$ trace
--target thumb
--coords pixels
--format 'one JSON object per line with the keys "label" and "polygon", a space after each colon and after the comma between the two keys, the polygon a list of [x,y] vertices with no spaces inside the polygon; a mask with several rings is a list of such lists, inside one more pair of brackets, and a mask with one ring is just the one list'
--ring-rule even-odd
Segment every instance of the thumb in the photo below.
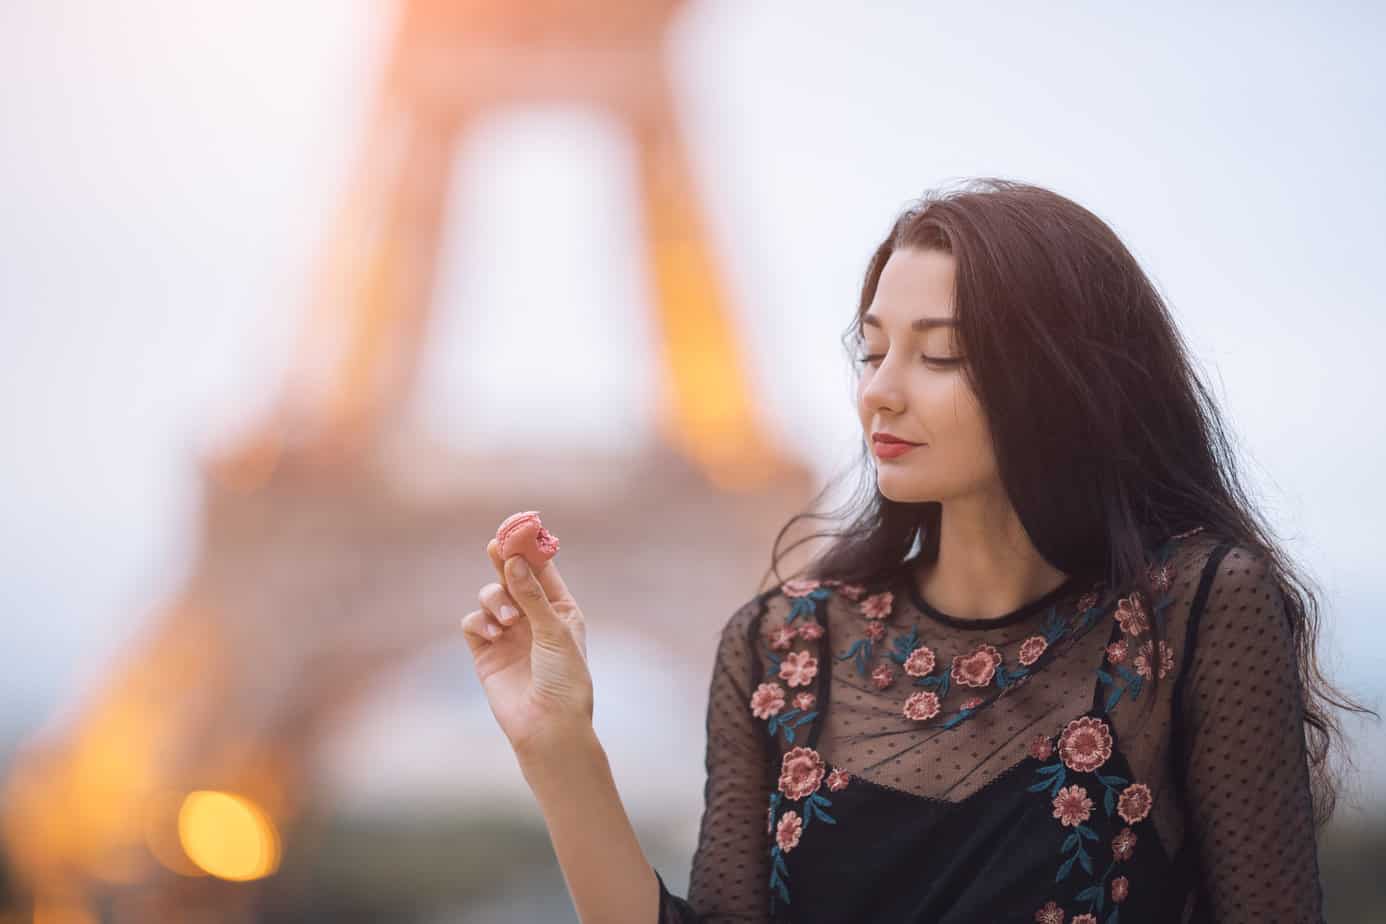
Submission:
{"label": "thumb", "polygon": [[530,623],[531,630],[535,641],[554,648],[572,644],[572,638],[566,627],[554,610],[542,586],[523,555],[516,555],[505,561],[504,565],[507,590],[524,612]]}

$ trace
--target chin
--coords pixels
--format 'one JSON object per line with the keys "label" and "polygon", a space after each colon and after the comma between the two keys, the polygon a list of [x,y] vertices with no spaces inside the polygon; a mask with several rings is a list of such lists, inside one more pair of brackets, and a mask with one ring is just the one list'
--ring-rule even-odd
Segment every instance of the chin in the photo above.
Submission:
{"label": "chin", "polygon": [[921,485],[913,485],[905,483],[906,479],[891,477],[882,477],[878,475],[877,483],[879,492],[888,500],[898,503],[917,503],[936,499],[937,492],[929,491]]}

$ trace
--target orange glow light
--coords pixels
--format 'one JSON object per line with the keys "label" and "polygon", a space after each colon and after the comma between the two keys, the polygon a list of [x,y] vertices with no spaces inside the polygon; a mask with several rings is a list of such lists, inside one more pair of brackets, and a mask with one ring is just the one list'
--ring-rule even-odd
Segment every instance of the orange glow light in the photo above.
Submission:
{"label": "orange glow light", "polygon": [[231,881],[248,881],[268,876],[277,870],[280,857],[279,837],[272,820],[253,803],[242,797],[228,793],[211,791],[194,791],[184,799],[178,818],[179,839],[189,859],[212,876]]}

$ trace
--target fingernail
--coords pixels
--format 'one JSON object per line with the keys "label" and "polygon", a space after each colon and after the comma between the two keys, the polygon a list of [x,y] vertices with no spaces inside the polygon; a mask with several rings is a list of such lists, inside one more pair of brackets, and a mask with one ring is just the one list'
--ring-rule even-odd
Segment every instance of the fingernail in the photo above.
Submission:
{"label": "fingernail", "polygon": [[499,614],[502,621],[507,623],[513,621],[517,615],[517,611],[512,607],[508,605],[503,605],[500,609]]}
{"label": "fingernail", "polygon": [[516,576],[523,579],[529,576],[529,567],[526,560],[521,558],[514,567],[514,571]]}
{"label": "fingernail", "polygon": [[498,635],[499,631],[499,627],[493,625],[489,625],[486,630],[489,637],[494,637]]}

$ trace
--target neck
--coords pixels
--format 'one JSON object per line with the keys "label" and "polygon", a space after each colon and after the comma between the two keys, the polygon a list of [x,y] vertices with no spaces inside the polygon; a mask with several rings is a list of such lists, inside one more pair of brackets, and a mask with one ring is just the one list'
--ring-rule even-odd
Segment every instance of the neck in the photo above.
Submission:
{"label": "neck", "polygon": [[1060,586],[1069,576],[1047,563],[1033,545],[1010,504],[1002,498],[993,496],[956,499],[943,503],[937,561],[920,565],[914,576],[921,597],[938,610],[960,619],[987,619],[1005,615]]}

